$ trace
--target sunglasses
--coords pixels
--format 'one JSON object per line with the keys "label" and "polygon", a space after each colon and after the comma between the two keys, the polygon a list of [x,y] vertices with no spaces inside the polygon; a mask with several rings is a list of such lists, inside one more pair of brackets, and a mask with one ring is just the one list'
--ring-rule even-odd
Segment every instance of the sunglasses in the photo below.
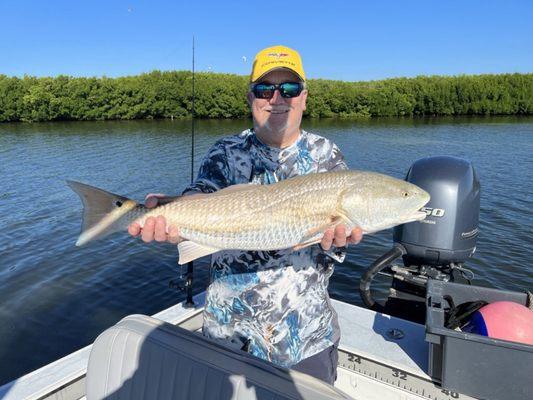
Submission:
{"label": "sunglasses", "polygon": [[274,95],[276,89],[279,90],[280,94],[283,98],[293,98],[299,96],[303,90],[304,86],[302,82],[282,82],[284,83],[277,84],[259,83],[252,86],[252,92],[256,98],[265,99],[271,99]]}

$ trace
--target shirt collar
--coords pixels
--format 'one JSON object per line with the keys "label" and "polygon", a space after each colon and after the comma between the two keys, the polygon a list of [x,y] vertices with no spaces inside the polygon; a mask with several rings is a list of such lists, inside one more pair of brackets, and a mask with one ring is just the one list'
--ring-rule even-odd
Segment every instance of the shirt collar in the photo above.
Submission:
{"label": "shirt collar", "polygon": [[308,133],[301,129],[298,139],[294,143],[287,147],[283,148],[272,147],[267,145],[260,140],[256,135],[253,129],[250,129],[250,136],[253,143],[263,155],[270,159],[274,161],[280,161],[284,160],[294,154],[298,152],[298,149],[302,141],[307,134]]}

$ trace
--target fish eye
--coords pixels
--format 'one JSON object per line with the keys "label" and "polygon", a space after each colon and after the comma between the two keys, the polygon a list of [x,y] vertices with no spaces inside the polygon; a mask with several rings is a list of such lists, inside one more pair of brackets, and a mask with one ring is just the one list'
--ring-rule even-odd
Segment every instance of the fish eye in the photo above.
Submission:
{"label": "fish eye", "polygon": [[404,193],[403,191],[403,197],[405,197],[406,198],[410,196],[409,192],[405,191]]}
{"label": "fish eye", "polygon": [[115,204],[117,207],[120,207],[124,204],[120,201],[116,201]]}

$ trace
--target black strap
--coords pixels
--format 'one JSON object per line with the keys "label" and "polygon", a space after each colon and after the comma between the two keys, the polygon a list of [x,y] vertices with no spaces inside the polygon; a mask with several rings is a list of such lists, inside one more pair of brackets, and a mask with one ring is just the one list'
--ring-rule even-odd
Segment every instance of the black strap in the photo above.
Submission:
{"label": "black strap", "polygon": [[445,317],[445,327],[450,329],[454,329],[465,325],[472,314],[489,303],[485,301],[476,301],[466,302],[455,306],[453,299],[449,296],[445,296],[444,299],[449,302],[450,308]]}
{"label": "black strap", "polygon": [[531,291],[527,290],[526,291],[527,296],[527,300],[526,307],[533,311],[533,293]]}

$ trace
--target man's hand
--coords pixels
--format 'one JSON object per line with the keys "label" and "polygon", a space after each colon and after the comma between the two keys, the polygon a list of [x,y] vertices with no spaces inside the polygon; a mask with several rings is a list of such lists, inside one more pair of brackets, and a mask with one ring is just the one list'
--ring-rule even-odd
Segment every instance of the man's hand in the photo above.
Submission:
{"label": "man's hand", "polygon": [[327,252],[331,247],[333,245],[337,247],[344,247],[350,244],[358,244],[362,240],[363,234],[361,228],[354,228],[351,232],[347,237],[346,226],[342,224],[336,226],[335,229],[330,229],[326,230],[323,237],[321,241],[321,247]]}
{"label": "man's hand", "polygon": [[[135,237],[140,235],[143,241],[147,243],[152,241],[163,242],[178,243],[182,240],[179,235],[179,231],[176,227],[170,226],[167,227],[166,221],[164,217],[160,215],[155,218],[151,217],[147,218],[142,229],[138,223],[132,223],[128,228],[129,234]],[[152,208],[158,205],[159,199],[166,197],[164,194],[147,194],[145,202],[145,206],[148,208]]]}

